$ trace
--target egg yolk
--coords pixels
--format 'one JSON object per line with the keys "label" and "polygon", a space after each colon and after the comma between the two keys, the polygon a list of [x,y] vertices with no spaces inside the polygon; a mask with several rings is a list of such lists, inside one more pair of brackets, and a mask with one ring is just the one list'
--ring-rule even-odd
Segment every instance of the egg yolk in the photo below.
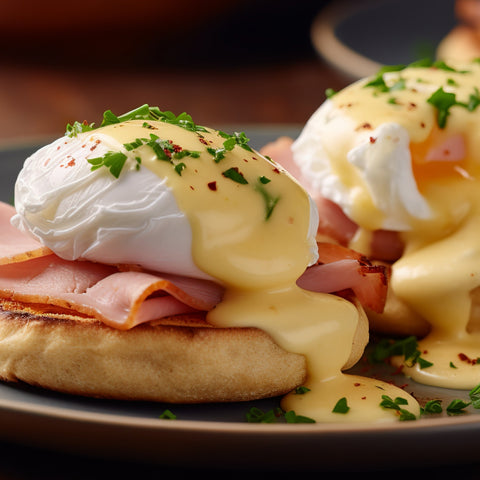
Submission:
{"label": "egg yolk", "polygon": [[435,126],[425,141],[416,143],[411,142],[410,147],[413,173],[420,191],[422,191],[427,183],[433,180],[448,177],[454,177],[467,176],[467,150],[464,138],[461,134],[456,134],[448,133]]}

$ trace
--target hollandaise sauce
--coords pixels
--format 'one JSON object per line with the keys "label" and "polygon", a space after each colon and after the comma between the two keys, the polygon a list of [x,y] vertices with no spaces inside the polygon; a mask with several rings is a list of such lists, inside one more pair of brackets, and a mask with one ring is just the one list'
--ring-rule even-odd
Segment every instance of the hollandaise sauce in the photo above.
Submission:
{"label": "hollandaise sauce", "polygon": [[[427,361],[427,366],[404,364],[405,373],[421,383],[450,388],[469,389],[480,383],[480,324],[478,320],[478,302],[476,293],[480,283],[480,137],[478,130],[480,123],[480,65],[476,63],[454,68],[441,62],[428,66],[413,65],[406,68],[400,67],[381,72],[376,77],[360,81],[331,98],[337,108],[345,112],[358,128],[351,136],[357,138],[361,129],[373,145],[376,141],[374,130],[384,125],[394,123],[408,133],[409,143],[406,150],[418,192],[402,192],[406,195],[420,192],[431,213],[422,218],[411,211],[401,234],[405,244],[405,251],[402,257],[394,263],[390,285],[396,295],[431,324],[431,332],[418,342],[422,358]],[[372,189],[359,177],[357,169],[343,157],[332,155],[332,161],[339,176],[345,184],[355,185],[367,199],[351,216],[364,230],[372,231],[384,226],[385,214],[381,210],[383,199],[372,197]],[[386,158],[384,164],[394,162],[394,158]],[[399,358],[395,361],[400,365],[403,360]]]}
{"label": "hollandaise sauce", "polygon": [[[187,215],[192,229],[194,262],[203,271],[215,278],[225,286],[226,292],[220,304],[208,313],[208,321],[219,327],[257,327],[267,332],[285,350],[303,355],[307,358],[308,375],[305,394],[292,393],[283,398],[282,408],[319,421],[341,422],[364,421],[390,421],[398,419],[398,411],[380,406],[385,395],[393,400],[402,398],[401,407],[415,416],[419,416],[419,405],[407,392],[392,385],[372,379],[346,374],[342,370],[349,362],[359,360],[366,342],[366,319],[356,305],[338,296],[307,291],[297,286],[296,281],[315,257],[316,222],[312,222],[312,204],[304,189],[289,175],[273,162],[247,147],[237,136],[235,142],[211,129],[194,130],[162,122],[136,120],[104,127],[94,133],[104,138],[113,138],[118,144],[111,147],[126,154],[131,168],[148,168],[162,178],[166,178],[180,208]],[[167,161],[159,160],[159,153],[148,144],[151,138],[161,145]],[[337,404],[343,398],[343,409],[334,411]],[[356,340],[363,327],[362,340]]]}

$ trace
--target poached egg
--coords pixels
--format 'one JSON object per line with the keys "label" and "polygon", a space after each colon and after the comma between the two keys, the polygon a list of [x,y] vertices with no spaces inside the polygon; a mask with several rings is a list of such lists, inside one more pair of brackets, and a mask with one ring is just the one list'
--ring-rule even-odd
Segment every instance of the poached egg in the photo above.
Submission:
{"label": "poached egg", "polygon": [[393,262],[390,288],[395,296],[430,325],[430,333],[419,341],[418,348],[430,366],[404,364],[404,371],[419,382],[444,387],[469,389],[477,385],[480,378],[480,337],[478,315],[478,295],[480,280],[480,138],[478,131],[480,124],[480,65],[477,61],[466,65],[418,62],[409,66],[385,67],[377,75],[358,81],[330,97],[314,114],[292,147],[295,160],[307,181],[306,185],[312,195],[319,194],[339,205],[345,214],[359,227],[349,246],[369,255],[370,238],[379,230],[397,232],[404,245],[403,255]]}
{"label": "poached egg", "polygon": [[[32,235],[58,255],[69,260],[87,259],[95,262],[134,265],[143,269],[212,279],[225,287],[224,299],[206,315],[209,322],[218,327],[257,327],[267,332],[285,350],[306,355],[308,366],[307,395],[289,394],[282,401],[283,408],[319,421],[393,421],[396,413],[381,407],[382,395],[405,398],[406,406],[415,417],[420,412],[415,399],[395,386],[376,380],[343,373],[344,366],[351,360],[352,347],[357,330],[366,320],[361,308],[338,296],[303,290],[295,283],[299,276],[317,260],[316,237],[318,214],[313,201],[304,188],[279,166],[250,148],[243,133],[231,135],[197,125],[187,116],[177,117],[150,107],[145,115],[130,113],[125,120],[116,117],[99,128],[78,125],[73,133],[40,150],[27,160],[17,180],[15,195],[17,214],[12,220],[13,224]],[[335,405],[342,397],[348,400],[349,415],[334,413]],[[354,362],[361,357],[365,343],[363,339],[354,356]]]}

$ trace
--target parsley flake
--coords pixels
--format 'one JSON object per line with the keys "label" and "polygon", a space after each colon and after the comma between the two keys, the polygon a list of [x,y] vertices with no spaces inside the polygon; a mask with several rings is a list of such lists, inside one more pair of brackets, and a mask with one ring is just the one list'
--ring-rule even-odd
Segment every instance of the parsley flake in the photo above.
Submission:
{"label": "parsley flake", "polygon": [[232,167],[221,173],[223,176],[232,180],[240,184],[248,184],[248,182],[243,175],[239,170],[238,167]]}
{"label": "parsley flake", "polygon": [[88,162],[92,165],[91,170],[93,171],[98,169],[104,166],[108,168],[110,172],[115,178],[119,178],[119,176],[128,156],[121,152],[107,152],[104,156],[88,159]]}
{"label": "parsley flake", "polygon": [[451,401],[451,403],[447,406],[446,410],[447,414],[451,416],[465,413],[465,408],[466,408],[473,402],[465,402],[464,400],[460,399],[455,399]]}
{"label": "parsley flake", "polygon": [[337,402],[332,411],[334,413],[347,414],[350,409],[350,407],[348,406],[346,397],[341,397]]}
{"label": "parsley flake", "polygon": [[311,390],[308,387],[304,386],[300,386],[295,388],[294,393],[298,395],[302,395],[307,393]]}
{"label": "parsley flake", "polygon": [[473,408],[478,409],[480,409],[480,384],[470,390],[469,395]]}
{"label": "parsley flake", "polygon": [[442,129],[446,127],[447,118],[450,114],[450,108],[457,105],[456,94],[449,92],[445,92],[441,86],[440,88],[433,93],[427,100],[427,102],[434,106],[437,111],[437,122],[438,126]]}
{"label": "parsley flake", "polygon": [[75,137],[80,133],[82,133],[90,131],[94,129],[94,123],[88,124],[86,121],[82,122],[75,121],[73,124],[67,124],[66,129],[65,135],[71,137]]}
{"label": "parsley flake", "polygon": [[411,336],[404,339],[399,340],[383,339],[378,342],[369,356],[369,361],[372,363],[380,363],[393,356],[403,356],[407,366],[413,367],[418,361],[420,368],[427,368],[433,365],[432,363],[422,358],[420,350],[419,351],[417,339],[415,336]]}
{"label": "parsley flake", "polygon": [[271,216],[275,207],[278,202],[280,198],[279,196],[275,197],[271,195],[265,187],[263,182],[260,179],[255,188],[262,196],[264,200],[265,206],[265,219],[268,220]]}
{"label": "parsley flake", "polygon": [[399,415],[399,421],[407,421],[416,420],[416,416],[407,410],[401,407],[401,405],[407,405],[408,401],[402,397],[397,397],[393,400],[392,398],[387,395],[382,395],[382,401],[380,404],[381,407],[388,409],[392,409],[397,411]]}
{"label": "parsley flake", "polygon": [[441,400],[437,399],[434,399],[427,402],[423,408],[421,409],[421,413],[424,414],[438,414],[442,413],[443,409],[441,405]]}
{"label": "parsley flake", "polygon": [[263,410],[257,407],[253,407],[246,413],[246,419],[248,423],[276,423],[283,420],[287,423],[315,423],[315,420],[308,417],[296,414],[294,410],[285,412],[280,408],[276,408],[266,411]]}
{"label": "parsley flake", "polygon": [[177,419],[177,417],[171,410],[167,409],[158,417],[161,419],[173,420]]}
{"label": "parsley flake", "polygon": [[292,410],[293,411],[288,411],[284,413],[284,417],[287,423],[316,423],[314,419],[311,418],[306,416],[298,415]]}
{"label": "parsley flake", "polygon": [[261,409],[257,407],[253,407],[246,413],[246,418],[247,422],[252,423],[273,423],[277,422],[279,418],[283,415],[283,411],[279,408],[272,409],[266,412]]}

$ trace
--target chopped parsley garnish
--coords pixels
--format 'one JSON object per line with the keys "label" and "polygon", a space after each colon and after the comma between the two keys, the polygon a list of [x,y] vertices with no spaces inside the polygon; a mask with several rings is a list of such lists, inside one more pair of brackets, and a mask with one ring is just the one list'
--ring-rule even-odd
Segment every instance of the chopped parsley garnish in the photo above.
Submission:
{"label": "chopped parsley garnish", "polygon": [[[183,113],[178,116],[169,111],[162,111],[157,107],[151,107],[146,104],[117,117],[111,110],[105,111],[100,127],[104,127],[132,120],[143,120],[142,127],[150,134],[144,138],[136,138],[122,145],[126,152],[133,152],[142,147],[147,146],[151,148],[158,160],[169,162],[177,174],[182,175],[183,171],[189,167],[187,162],[179,161],[187,157],[199,158],[202,152],[198,151],[187,150],[167,139],[163,139],[151,132],[158,129],[150,122],[159,121],[178,126],[197,134],[200,142],[205,145],[206,152],[210,154],[216,163],[224,159],[227,153],[231,151],[237,146],[249,152],[254,152],[248,143],[249,139],[244,132],[235,132],[231,134],[221,131],[215,131],[223,140],[222,146],[218,148],[212,147],[202,134],[212,132],[204,127],[197,125],[189,114]],[[118,178],[129,157],[125,152],[116,152],[110,151],[102,156],[87,160],[92,166],[92,171],[106,166],[114,177]],[[262,195],[265,205],[265,218],[269,219],[280,197],[274,197],[263,187],[272,180],[262,175],[253,188]],[[66,135],[73,137],[83,132],[88,132],[97,128],[94,123],[76,122],[72,125],[67,125]],[[222,172],[223,176],[239,184],[245,184],[249,183],[238,167],[232,167]],[[139,170],[141,163],[141,156],[137,154],[132,157],[135,162],[135,168]],[[208,185],[211,190],[216,191],[216,183],[212,181]],[[271,159],[266,159],[273,163]]]}
{"label": "chopped parsley garnish", "polygon": [[308,387],[304,386],[300,386],[295,388],[294,393],[298,395],[302,395],[307,393],[311,391],[310,390]]}
{"label": "chopped parsley garnish", "polygon": [[369,81],[364,87],[374,87],[379,90],[387,93],[390,89],[386,84],[384,78],[384,74],[390,72],[395,72],[400,71],[406,68],[406,66],[402,64],[403,65],[397,65],[385,66],[381,67],[372,80]]}
{"label": "chopped parsley garnish", "polygon": [[[149,138],[138,138],[133,141],[123,145],[127,151],[132,151],[146,145],[152,148],[158,160],[166,161],[171,163],[179,175],[187,165],[183,162],[174,164],[173,160],[178,160],[188,156],[195,158],[200,157],[200,152],[187,150],[183,149],[177,145],[174,145],[172,141],[160,139],[158,136],[151,133]],[[114,152],[110,151],[101,157],[88,159],[88,162],[92,164],[92,171],[104,166],[108,168],[113,176],[118,178],[124,166],[128,156],[121,152]],[[136,168],[140,168],[141,157],[136,156]]]}
{"label": "chopped parsley garnish", "polygon": [[167,409],[158,417],[161,419],[173,420],[177,419],[177,416],[168,409]]}
{"label": "chopped parsley garnish", "polygon": [[441,400],[437,399],[434,399],[427,402],[423,408],[421,409],[421,413],[424,414],[438,414],[442,413],[443,409],[441,405]]}
{"label": "chopped parsley garnish", "polygon": [[284,413],[284,416],[287,423],[316,423],[315,420],[309,417],[295,414],[295,411],[291,410]]}
{"label": "chopped parsley garnish", "polygon": [[177,116],[170,111],[162,111],[157,107],[151,107],[147,104],[145,104],[131,111],[119,116],[115,115],[111,110],[104,111],[101,127],[119,123],[131,120],[149,120],[162,121],[170,124],[179,126],[193,132],[207,132],[206,128],[202,126],[196,125],[193,121],[191,116],[184,112]]}
{"label": "chopped parsley garnish", "polygon": [[466,402],[460,399],[455,399],[447,406],[446,411],[448,415],[457,415],[465,413],[465,408],[466,408],[472,403],[470,402]]}
{"label": "chopped parsley garnish", "polygon": [[73,124],[67,124],[66,129],[65,135],[71,137],[76,137],[78,134],[90,131],[94,129],[94,123],[88,124],[86,121],[82,122],[75,121]]}
{"label": "chopped parsley garnish", "polygon": [[445,92],[441,86],[440,88],[433,93],[427,100],[427,102],[434,106],[437,111],[437,124],[441,129],[445,128],[447,120],[448,115],[450,115],[450,108],[457,105],[456,94],[449,92]]}
{"label": "chopped parsley garnish", "polygon": [[432,363],[422,358],[420,350],[419,351],[417,339],[415,336],[411,336],[400,340],[382,339],[376,344],[374,349],[369,356],[369,360],[373,363],[380,363],[393,356],[403,356],[407,366],[411,367],[418,363],[421,369],[427,368],[433,365]]}
{"label": "chopped parsley garnish", "polygon": [[186,167],[185,163],[181,162],[174,166],[175,171],[176,171],[180,176],[182,172]]}
{"label": "chopped parsley garnish", "polygon": [[92,158],[87,161],[92,165],[91,170],[96,170],[102,167],[107,167],[112,175],[116,178],[119,178],[119,176],[127,159],[127,155],[121,152],[108,152],[101,157]]}
{"label": "chopped parsley garnish", "polygon": [[225,149],[229,151],[233,149],[235,145],[238,145],[249,152],[253,152],[252,148],[247,144],[251,139],[247,138],[244,132],[234,132],[233,136],[222,131],[218,131],[218,134],[227,140],[223,144]]}
{"label": "chopped parsley garnish", "polygon": [[285,413],[279,408],[272,409],[266,412],[258,407],[253,407],[246,413],[246,419],[248,423],[273,423],[277,422],[279,418]]}
{"label": "chopped parsley garnish", "polygon": [[[376,93],[386,93],[406,89],[405,79],[400,76],[390,87],[385,81],[384,74],[388,72],[400,72],[406,68],[432,68],[445,71],[454,74],[467,74],[471,72],[467,70],[458,70],[452,67],[441,60],[433,62],[427,59],[423,59],[408,65],[403,65],[383,66],[364,86],[364,88],[373,88]],[[455,106],[463,107],[470,111],[474,111],[480,104],[480,93],[478,88],[474,88],[474,93],[470,95],[467,102],[458,102],[455,93],[446,91],[440,86],[427,100],[436,110],[438,126],[442,129],[446,126],[448,116],[450,115],[450,109]],[[458,81],[451,77],[446,80],[446,85],[453,88],[458,87]],[[398,104],[395,98],[390,97],[387,101],[391,104]],[[420,78],[416,82],[421,82],[424,80]]]}
{"label": "chopped parsley garnish", "polygon": [[246,413],[246,419],[248,423],[276,423],[284,419],[288,423],[315,423],[315,420],[305,416],[297,415],[294,411],[290,411],[284,412],[281,408],[277,408],[265,411],[257,407],[253,407]]}
{"label": "chopped parsley garnish", "polygon": [[239,170],[238,167],[232,167],[223,172],[222,173],[223,176],[232,180],[240,184],[248,184],[248,182],[243,175]]}
{"label": "chopped parsley garnish", "polygon": [[217,149],[210,147],[207,148],[208,153],[213,156],[215,162],[219,162],[225,158],[226,152],[232,151],[235,146],[238,145],[242,148],[250,152],[254,152],[248,144],[249,140],[243,132],[234,132],[233,136],[221,131],[216,132],[222,137],[226,139],[223,143],[223,146]]}
{"label": "chopped parsley garnish", "polygon": [[458,102],[456,98],[456,94],[451,92],[445,92],[441,86],[440,88],[433,93],[427,100],[427,102],[433,105],[437,110],[437,123],[440,128],[445,128],[448,116],[450,115],[450,109],[455,106],[466,108],[468,111],[473,112],[480,104],[480,91],[476,86],[474,89],[474,93],[470,94],[467,102]]}
{"label": "chopped parsley garnish", "polygon": [[416,420],[416,416],[407,410],[401,407],[404,405],[408,405],[408,401],[402,397],[397,397],[393,400],[392,398],[387,395],[382,395],[382,401],[380,404],[380,406],[387,409],[391,409],[396,410],[399,415],[399,420],[404,421]]}
{"label": "chopped parsley garnish", "polygon": [[260,179],[266,177],[260,177],[257,184],[255,188],[262,196],[264,200],[265,206],[265,219],[268,220],[271,216],[276,205],[281,197],[274,197],[269,193],[265,187],[265,182]]}
{"label": "chopped parsley garnish", "polygon": [[[160,121],[181,127],[193,132],[207,132],[207,129],[194,123],[191,116],[184,112],[177,116],[173,113],[169,111],[162,111],[157,107],[151,107],[147,103],[122,115],[118,116],[110,110],[104,112],[102,121],[100,127],[116,124],[131,120],[143,120],[147,121],[142,125],[146,128],[153,128],[148,124],[148,120]],[[81,123],[76,121],[73,125],[68,124],[66,128],[66,135],[71,137],[76,136],[81,133],[93,130],[97,128],[94,123],[89,124],[85,122]]]}
{"label": "chopped parsley garnish", "polygon": [[263,176],[259,177],[259,179],[260,183],[265,184],[269,183],[271,180],[268,178],[264,176]]}
{"label": "chopped parsley garnish", "polygon": [[470,94],[468,102],[465,107],[470,111],[474,111],[480,104],[480,92],[479,90],[476,86],[474,89],[474,93]]}
{"label": "chopped parsley garnish", "polygon": [[473,408],[478,409],[480,409],[480,384],[470,390],[469,395]]}
{"label": "chopped parsley garnish", "polygon": [[341,397],[337,402],[334,407],[332,411],[333,413],[346,414],[350,409],[350,407],[348,406],[346,397]]}
{"label": "chopped parsley garnish", "polygon": [[327,99],[329,99],[333,97],[337,92],[333,89],[331,88],[327,88],[325,91],[325,95]]}

